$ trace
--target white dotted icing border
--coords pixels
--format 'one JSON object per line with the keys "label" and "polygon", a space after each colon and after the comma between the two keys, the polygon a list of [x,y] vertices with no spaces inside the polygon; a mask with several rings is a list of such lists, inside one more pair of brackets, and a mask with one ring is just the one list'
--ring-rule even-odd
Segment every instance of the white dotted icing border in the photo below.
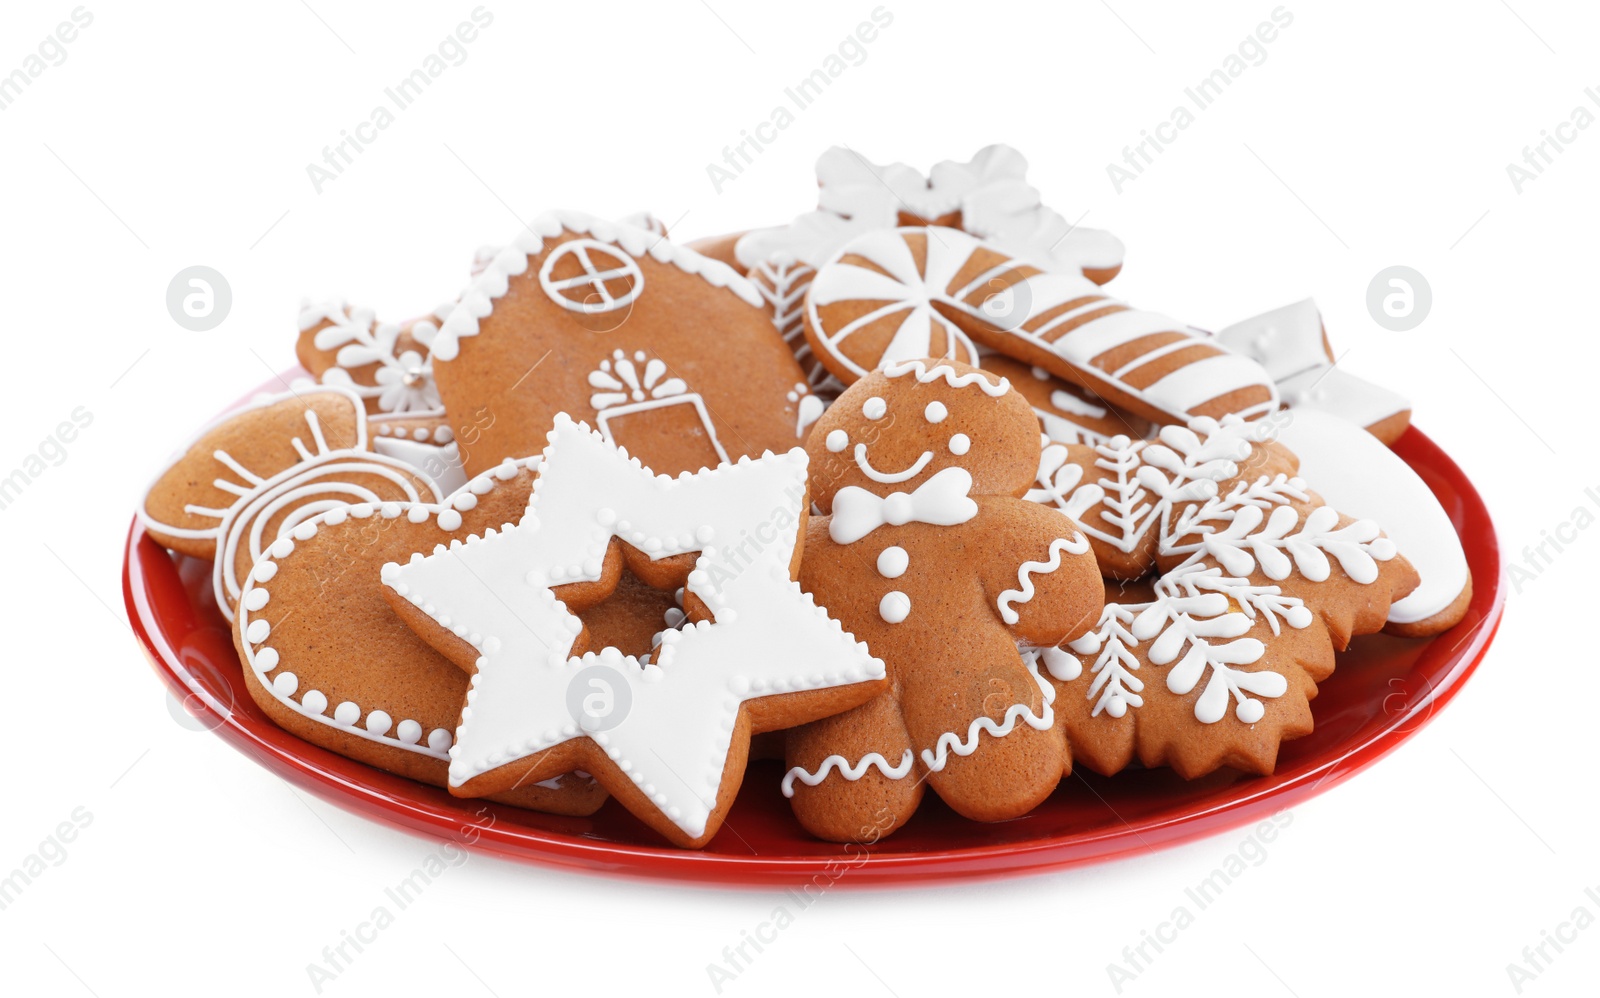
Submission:
{"label": "white dotted icing border", "polygon": [[538,457],[515,461],[509,460],[469,481],[467,485],[438,503],[359,503],[332,509],[299,525],[272,544],[249,572],[241,597],[236,627],[244,639],[245,673],[257,681],[281,703],[302,715],[388,747],[402,749],[448,762],[454,736],[451,730],[439,727],[425,733],[417,721],[407,718],[396,723],[390,713],[381,709],[362,710],[361,706],[349,700],[337,704],[330,716],[327,696],[316,688],[300,693],[297,674],[287,670],[280,651],[270,645],[271,627],[265,619],[250,619],[271,602],[270,583],[278,573],[278,564],[293,554],[297,542],[312,539],[323,524],[335,526],[349,518],[364,519],[375,516],[393,520],[404,514],[411,523],[420,524],[432,519],[441,530],[454,531],[462,525],[461,513],[475,508],[480,496],[488,494],[501,483],[511,480],[524,468],[538,467]]}
{"label": "white dotted icing border", "polygon": [[755,284],[727,265],[672,242],[652,231],[574,211],[554,211],[540,215],[488,262],[443,323],[431,350],[433,358],[448,362],[457,356],[460,338],[479,334],[479,322],[492,313],[495,300],[507,294],[510,279],[527,271],[529,257],[543,252],[546,239],[554,239],[566,231],[614,244],[633,257],[647,256],[700,277],[715,287],[725,287],[756,308],[762,308],[765,302]]}
{"label": "white dotted icing border", "polygon": [[446,415],[443,409],[414,413],[407,413],[394,416],[371,416],[368,421],[370,430],[374,436],[410,440],[420,443],[430,443],[442,446],[454,442],[454,433],[450,426],[442,424],[430,429],[425,426],[395,425],[404,422],[414,422],[431,418],[442,418]]}

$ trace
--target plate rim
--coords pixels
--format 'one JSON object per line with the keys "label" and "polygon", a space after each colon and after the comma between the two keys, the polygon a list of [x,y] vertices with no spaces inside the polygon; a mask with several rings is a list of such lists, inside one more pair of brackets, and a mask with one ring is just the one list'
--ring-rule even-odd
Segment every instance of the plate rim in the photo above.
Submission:
{"label": "plate rim", "polygon": [[[1491,515],[1476,487],[1451,457],[1413,425],[1394,446],[1452,484],[1468,518],[1482,521],[1481,537],[1463,540],[1475,586],[1469,613],[1481,606],[1480,616],[1432,639],[1436,644],[1467,628],[1449,651],[1440,683],[1392,717],[1389,724],[1293,778],[1250,792],[1248,781],[1239,784],[1243,791],[1201,809],[1088,832],[1055,834],[1030,841],[901,852],[868,850],[849,875],[830,879],[828,887],[900,887],[962,880],[1007,878],[1108,862],[1134,854],[1151,853],[1235,829],[1326,792],[1382,759],[1425,727],[1457,694],[1478,668],[1498,632],[1506,601],[1502,556]],[[530,826],[479,825],[434,804],[347,779],[339,770],[353,766],[393,780],[404,780],[299,739],[271,722],[239,714],[195,681],[161,632],[160,615],[147,599],[142,544],[166,554],[145,532],[136,514],[126,538],[122,575],[125,609],[144,656],[164,683],[208,729],[257,764],[342,809],[435,841],[452,841],[480,853],[531,864],[636,879],[688,881],[717,886],[794,887],[836,870],[839,859],[823,855],[736,855],[594,839]]]}

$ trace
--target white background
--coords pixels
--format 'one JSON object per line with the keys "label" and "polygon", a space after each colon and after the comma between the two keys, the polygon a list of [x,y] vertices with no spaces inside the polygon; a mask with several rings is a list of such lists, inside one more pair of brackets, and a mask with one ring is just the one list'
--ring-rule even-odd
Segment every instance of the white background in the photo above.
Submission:
{"label": "white background", "polygon": [[[0,978],[7,993],[313,994],[306,970],[435,847],[294,792],[214,737],[181,727],[125,626],[118,581],[123,536],[140,490],[167,453],[214,412],[289,363],[300,297],[338,293],[397,318],[427,309],[463,286],[471,253],[547,207],[656,212],[684,239],[783,219],[812,205],[812,161],[830,143],[923,167],[1001,140],[1024,150],[1049,204],[1122,236],[1130,249],[1120,295],[1211,328],[1313,294],[1347,368],[1410,393],[1418,422],[1468,468],[1493,510],[1509,560],[1571,518],[1600,480],[1594,443],[1597,128],[1590,128],[1519,195],[1505,169],[1600,87],[1596,13],[1550,0],[1477,0],[1419,10],[1390,3],[1290,4],[1293,26],[1139,178],[1117,194],[1105,172],[1271,13],[1272,0],[1191,5],[1074,0],[1040,5],[888,3],[895,20],[841,78],[718,196],[705,171],[872,11],[873,1],[490,5],[493,26],[337,180],[316,193],[304,170],[427,56],[475,4],[265,0],[251,4],[106,4],[56,65],[0,114],[0,285],[6,289],[0,475],[21,464],[77,405],[95,421],[1,517],[6,643],[1,691],[6,792],[0,806],[0,873],[20,864],[80,806],[93,822],[0,916]],[[1255,866],[1123,992],[1133,994],[1516,993],[1505,968],[1582,906],[1598,917],[1592,734],[1597,678],[1593,571],[1600,531],[1584,532],[1512,598],[1497,643],[1476,678],[1428,728],[1377,767],[1302,807]],[[801,916],[725,994],[932,994],[1038,985],[1050,994],[1114,994],[1106,969],[1247,838],[1246,830],[1090,869],[989,884],[887,892],[833,891]],[[714,993],[704,968],[769,914],[776,896],[582,877],[475,857],[436,882],[324,994]],[[1365,311],[1365,288],[1377,270],[1400,262],[1432,283],[1433,313],[1412,332],[1384,332]],[[215,267],[232,283],[232,314],[210,333],[180,329],[163,304],[168,280],[193,263]],[[16,68],[73,8],[72,2],[8,4],[0,15],[0,74]],[[1600,928],[1587,929],[1524,993],[1573,995],[1600,975]]]}

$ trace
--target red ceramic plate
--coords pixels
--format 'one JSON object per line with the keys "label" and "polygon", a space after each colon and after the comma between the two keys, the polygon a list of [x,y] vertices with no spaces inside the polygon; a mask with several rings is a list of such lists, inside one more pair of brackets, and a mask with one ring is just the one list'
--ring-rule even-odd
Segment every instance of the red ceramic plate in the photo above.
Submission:
{"label": "red ceramic plate", "polygon": [[779,789],[782,768],[774,761],[755,762],[721,832],[705,850],[687,851],[668,846],[612,800],[591,818],[566,818],[451,797],[447,792],[359,764],[300,740],[274,725],[249,697],[227,624],[212,601],[209,563],[170,555],[134,525],[128,535],[123,584],[130,620],[157,672],[194,716],[236,748],[288,780],[343,808],[415,833],[463,842],[472,848],[513,859],[618,874],[747,885],[868,885],[1007,875],[1092,863],[1182,843],[1263,818],[1324,791],[1373,763],[1411,736],[1456,694],[1484,655],[1498,626],[1504,602],[1499,552],[1489,514],[1465,474],[1428,438],[1413,427],[1394,448],[1433,488],[1463,539],[1474,581],[1474,597],[1464,622],[1433,640],[1404,640],[1378,635],[1359,639],[1314,701],[1315,733],[1284,745],[1275,775],[1264,779],[1225,772],[1187,783],[1167,770],[1127,771],[1113,778],[1074,774],[1033,814],[1000,824],[979,824],[959,818],[930,793],[909,825],[869,850],[816,841],[800,829]]}

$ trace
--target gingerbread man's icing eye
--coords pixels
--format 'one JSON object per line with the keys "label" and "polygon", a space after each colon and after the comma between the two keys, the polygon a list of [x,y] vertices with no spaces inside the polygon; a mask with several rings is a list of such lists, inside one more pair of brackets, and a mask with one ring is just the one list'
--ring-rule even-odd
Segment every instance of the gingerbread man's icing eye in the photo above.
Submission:
{"label": "gingerbread man's icing eye", "polygon": [[942,422],[948,415],[947,407],[941,402],[937,401],[933,401],[928,404],[924,411],[924,416],[927,422],[934,424]]}
{"label": "gingerbread man's icing eye", "polygon": [[957,433],[950,438],[948,445],[950,452],[955,455],[960,456],[965,455],[969,451],[971,444],[970,438],[965,433]]}
{"label": "gingerbread man's icing eye", "polygon": [[849,440],[848,435],[843,429],[835,429],[830,432],[825,439],[825,445],[830,452],[837,453],[843,451],[848,445]]}
{"label": "gingerbread man's icing eye", "polygon": [[883,418],[887,411],[887,404],[883,398],[875,396],[866,400],[862,408],[863,415],[870,420],[878,420]]}

